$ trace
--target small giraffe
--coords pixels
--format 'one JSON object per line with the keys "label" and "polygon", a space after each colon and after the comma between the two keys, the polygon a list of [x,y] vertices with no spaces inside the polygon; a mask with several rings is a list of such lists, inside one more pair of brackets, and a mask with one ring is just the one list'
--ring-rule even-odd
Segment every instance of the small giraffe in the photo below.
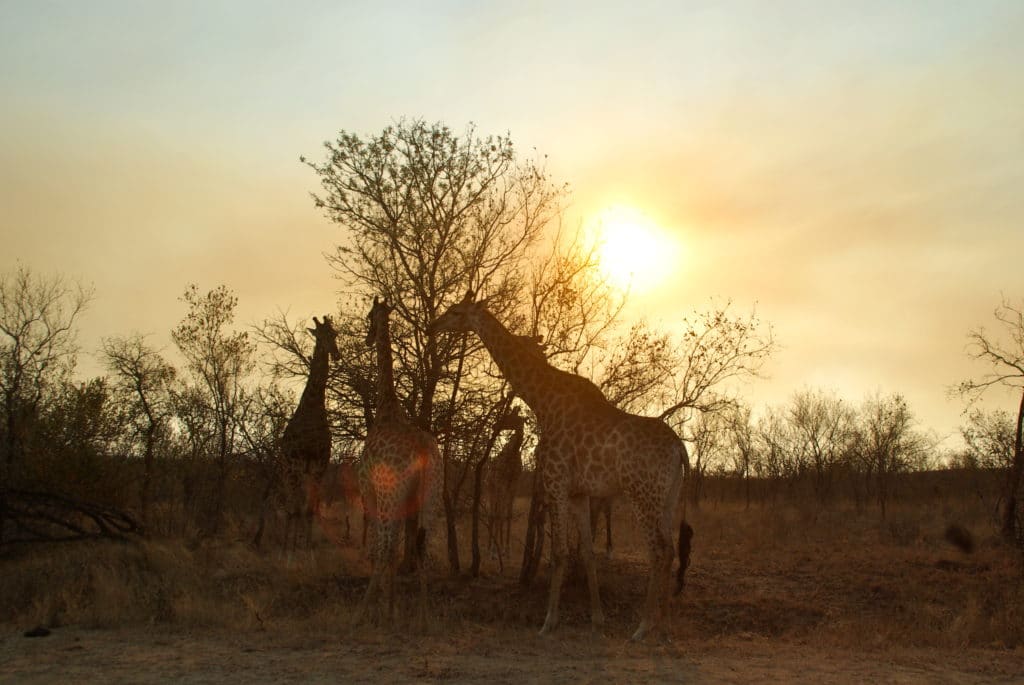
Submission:
{"label": "small giraffe", "polygon": [[508,550],[511,534],[511,524],[517,484],[522,471],[522,459],[521,452],[524,435],[525,419],[516,407],[504,415],[494,426],[495,435],[504,430],[512,430],[512,435],[494,459],[492,468],[488,476],[487,489],[491,512],[489,531],[492,548],[496,550],[501,571],[503,571],[504,555]]}
{"label": "small giraffe", "polygon": [[315,328],[307,329],[315,338],[314,350],[309,363],[310,373],[296,409],[289,421],[281,438],[279,467],[286,517],[284,548],[290,554],[297,546],[300,535],[304,535],[307,547],[311,544],[312,522],[320,503],[320,486],[331,456],[331,436],[326,407],[326,386],[330,359],[337,360],[340,356],[336,341],[337,334],[328,315],[322,322],[313,317]]}
{"label": "small giraffe", "polygon": [[[475,331],[518,396],[532,409],[538,422],[539,442],[535,452],[549,503],[554,563],[546,617],[540,634],[548,634],[558,625],[560,592],[566,566],[568,541],[566,524],[570,511],[574,517],[582,540],[590,540],[589,496],[606,497],[622,491],[630,503],[649,548],[650,570],[645,605],[632,640],[640,640],[657,624],[668,594],[674,551],[672,542],[679,495],[688,458],[684,444],[668,425],[657,419],[631,415],[611,405],[592,382],[551,366],[530,339],[510,333],[487,309],[484,302],[475,302],[470,291],[462,301],[454,305],[432,324],[435,331]],[[579,545],[587,574],[593,624],[604,623],[591,544]],[[685,565],[681,563],[679,584]]]}
{"label": "small giraffe", "polygon": [[389,622],[394,618],[394,585],[398,560],[396,552],[400,525],[408,518],[419,515],[419,525],[416,543],[420,594],[419,619],[421,626],[426,627],[426,536],[438,514],[438,489],[442,484],[442,466],[435,436],[413,425],[399,402],[395,393],[389,319],[392,308],[375,297],[369,316],[369,328],[365,343],[376,348],[378,375],[376,412],[356,471],[366,510],[374,530],[370,555],[372,570],[368,587],[356,615],[356,623],[360,622],[373,602],[378,591],[382,590]]}

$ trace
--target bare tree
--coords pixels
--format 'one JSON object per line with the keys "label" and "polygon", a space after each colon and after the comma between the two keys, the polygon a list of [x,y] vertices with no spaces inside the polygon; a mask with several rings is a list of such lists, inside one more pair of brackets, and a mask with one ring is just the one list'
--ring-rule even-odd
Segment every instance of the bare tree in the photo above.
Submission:
{"label": "bare tree", "polygon": [[154,456],[159,436],[166,431],[173,411],[171,400],[171,386],[176,374],[175,369],[154,349],[148,345],[142,335],[136,334],[131,336],[107,338],[103,341],[102,350],[106,363],[126,401],[129,408],[131,424],[142,443],[143,457],[143,476],[140,488],[140,510],[143,523],[147,521],[152,485]]}
{"label": "bare tree", "polygon": [[18,480],[25,465],[25,449],[31,425],[38,417],[41,403],[47,394],[66,381],[74,367],[77,349],[75,323],[92,298],[92,290],[76,282],[70,282],[61,276],[44,277],[33,273],[26,267],[20,266],[12,273],[0,275],[0,410],[2,417],[0,428],[0,542],[3,541],[8,489]]}
{"label": "bare tree", "polygon": [[973,402],[992,387],[1004,387],[1021,394],[1017,410],[1012,463],[1007,478],[1005,507],[1003,514],[1002,533],[1007,540],[1015,540],[1024,546],[1024,537],[1018,529],[1024,524],[1024,507],[1021,502],[1024,476],[1024,305],[1011,302],[1004,298],[993,314],[998,326],[994,332],[981,327],[968,332],[967,352],[970,357],[986,363],[990,368],[988,372],[978,378],[965,380],[958,387],[960,394]]}
{"label": "bare tree", "polygon": [[733,454],[734,472],[743,479],[745,506],[749,508],[751,500],[751,478],[756,458],[756,446],[755,429],[752,419],[752,411],[749,405],[740,402],[726,414],[727,427],[731,440]]}
{"label": "bare tree", "polygon": [[904,398],[898,392],[887,396],[878,393],[868,398],[861,407],[858,431],[858,447],[863,459],[873,465],[876,478],[878,505],[884,519],[889,498],[892,475],[909,469],[919,460],[926,447],[924,436],[915,429],[914,418]]}
{"label": "bare tree", "polygon": [[805,389],[794,394],[788,413],[788,419],[793,431],[795,455],[800,464],[810,469],[814,476],[814,490],[820,502],[827,503],[832,493],[833,478],[836,468],[849,452],[849,445],[854,436],[855,411],[834,393],[819,390]]}
{"label": "bare tree", "polygon": [[201,295],[197,286],[193,284],[186,289],[182,299],[190,307],[186,316],[172,332],[172,338],[185,358],[196,388],[208,404],[210,416],[214,419],[216,444],[214,450],[215,480],[210,512],[204,524],[209,528],[203,532],[216,533],[220,529],[224,511],[224,498],[235,442],[237,425],[244,402],[246,377],[254,370],[254,346],[247,332],[227,330],[233,321],[237,299],[224,285]]}
{"label": "bare tree", "polygon": [[779,486],[782,481],[793,478],[798,473],[798,466],[794,457],[795,451],[792,446],[794,441],[792,428],[789,424],[785,410],[779,407],[768,407],[756,421],[755,436],[757,447],[755,452],[754,469],[759,476],[769,482],[771,500],[774,505],[778,496]]}
{"label": "bare tree", "polygon": [[[405,119],[366,139],[343,130],[334,141],[325,143],[326,158],[322,163],[303,161],[318,174],[324,192],[313,196],[317,206],[345,229],[345,237],[329,260],[351,295],[366,298],[379,294],[394,306],[392,327],[398,394],[413,421],[426,430],[447,432],[442,448],[447,484],[452,480],[451,467],[468,468],[474,435],[453,435],[451,427],[475,425],[473,420],[456,420],[455,409],[481,406],[477,403],[459,403],[458,394],[478,379],[487,379],[465,363],[466,337],[448,336],[439,339],[428,327],[445,307],[459,300],[468,288],[487,292],[499,313],[509,309],[521,287],[528,253],[551,218],[557,214],[564,188],[552,185],[539,162],[518,162],[510,136],[480,136],[471,124],[460,137],[445,125]],[[443,497],[449,533],[449,560],[454,571],[458,564],[454,522],[455,502],[447,487]],[[438,388],[443,384],[450,393],[447,402],[437,407]],[[501,399],[494,383],[493,403]]]}
{"label": "bare tree", "polygon": [[764,364],[776,347],[771,326],[762,324],[755,310],[748,315],[735,315],[730,311],[731,302],[714,306],[684,319],[681,339],[672,343],[678,357],[672,359],[664,388],[654,399],[662,406],[659,417],[678,424],[693,411],[708,413],[729,407],[735,403],[734,388],[729,387],[732,382],[758,376]]}
{"label": "bare tree", "polygon": [[1004,469],[1008,471],[1012,468],[1015,448],[1015,419],[1005,410],[984,411],[976,409],[969,412],[967,416],[967,423],[961,427],[960,431],[967,448],[964,466],[985,469]]}

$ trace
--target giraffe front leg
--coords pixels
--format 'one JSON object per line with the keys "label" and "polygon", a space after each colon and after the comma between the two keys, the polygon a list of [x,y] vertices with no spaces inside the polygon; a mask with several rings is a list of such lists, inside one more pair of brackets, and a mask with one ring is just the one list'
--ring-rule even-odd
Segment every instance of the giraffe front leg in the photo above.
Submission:
{"label": "giraffe front leg", "polygon": [[568,505],[567,496],[563,493],[561,497],[554,498],[550,511],[552,542],[552,553],[554,564],[551,581],[546,618],[539,635],[550,634],[557,626],[559,622],[559,609],[560,593],[567,562],[567,530],[565,524]]}
{"label": "giraffe front leg", "polygon": [[605,618],[601,603],[592,544],[590,500],[587,496],[574,497],[571,503],[577,524],[580,542],[579,546],[581,558],[587,575],[588,587],[590,595],[592,623],[598,627],[605,625]]}

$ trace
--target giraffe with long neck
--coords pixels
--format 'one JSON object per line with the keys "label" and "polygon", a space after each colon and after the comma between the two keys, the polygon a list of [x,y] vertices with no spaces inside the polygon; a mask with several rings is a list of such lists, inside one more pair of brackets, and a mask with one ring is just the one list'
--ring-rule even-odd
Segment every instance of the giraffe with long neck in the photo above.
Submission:
{"label": "giraffe with long neck", "polygon": [[315,328],[307,329],[315,339],[313,354],[309,360],[309,376],[296,408],[284,430],[280,444],[281,454],[280,465],[286,513],[285,540],[284,545],[289,554],[297,545],[300,535],[304,535],[307,546],[311,544],[312,522],[319,505],[321,484],[331,456],[331,434],[326,408],[326,390],[330,359],[337,360],[340,356],[336,341],[337,334],[328,315],[322,322],[313,317]]}
{"label": "giraffe with long neck", "polygon": [[426,626],[426,537],[436,519],[442,478],[440,454],[434,436],[413,424],[398,399],[395,390],[389,319],[392,308],[376,298],[368,317],[369,326],[366,343],[376,349],[378,379],[376,408],[357,469],[357,475],[365,506],[374,531],[370,553],[372,572],[366,592],[356,614],[356,622],[360,622],[376,598],[378,591],[383,593],[389,622],[394,617],[394,589],[397,564],[397,544],[400,526],[407,518],[419,516],[416,545],[417,569],[420,587],[419,621]]}
{"label": "giraffe with long neck", "polygon": [[506,430],[511,431],[511,435],[494,460],[492,468],[488,476],[487,489],[491,511],[489,531],[491,545],[497,552],[500,567],[503,571],[504,553],[507,552],[511,535],[510,531],[516,487],[523,468],[521,452],[524,438],[525,418],[520,415],[518,407],[505,414],[494,426],[495,434]]}
{"label": "giraffe with long neck", "polygon": [[[640,623],[632,639],[641,640],[658,622],[668,595],[674,553],[673,534],[687,456],[684,444],[669,426],[658,419],[631,415],[611,405],[591,381],[551,366],[531,339],[512,334],[487,310],[484,302],[475,302],[471,292],[442,315],[431,327],[436,331],[475,331],[516,394],[535,412],[540,437],[535,453],[541,471],[551,516],[552,549],[554,566],[542,634],[550,633],[559,623],[559,598],[567,560],[567,519],[573,515],[582,540],[590,540],[589,497],[607,497],[621,491],[630,503],[649,549],[650,567],[646,597]],[[591,545],[579,545],[587,575],[593,624],[604,623]],[[683,563],[678,578],[681,588]]]}

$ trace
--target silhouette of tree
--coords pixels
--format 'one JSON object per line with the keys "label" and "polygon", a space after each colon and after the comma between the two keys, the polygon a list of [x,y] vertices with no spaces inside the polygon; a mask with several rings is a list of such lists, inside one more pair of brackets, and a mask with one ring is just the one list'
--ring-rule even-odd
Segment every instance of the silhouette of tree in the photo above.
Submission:
{"label": "silhouette of tree", "polygon": [[1005,507],[1003,512],[1002,533],[1007,540],[1016,540],[1024,548],[1024,505],[1022,499],[1024,472],[1024,305],[1014,303],[1004,298],[993,314],[997,324],[997,331],[991,332],[982,327],[969,331],[967,352],[970,357],[988,363],[990,371],[978,378],[965,380],[958,387],[960,394],[973,402],[991,388],[997,386],[1011,389],[1022,394],[1017,407],[1012,464],[1007,477]]}
{"label": "silhouette of tree", "polygon": [[812,472],[814,476],[814,490],[820,502],[825,503],[831,495],[833,477],[837,466],[849,453],[849,447],[855,436],[855,411],[834,393],[820,390],[805,389],[794,394],[788,412],[788,418],[792,431],[794,457],[802,467]]}
{"label": "silhouette of tree", "polygon": [[39,276],[26,267],[20,266],[10,273],[0,275],[0,410],[2,421],[0,428],[0,543],[4,535],[4,513],[7,508],[6,491],[19,481],[25,468],[26,446],[33,425],[38,419],[42,404],[47,395],[58,391],[75,366],[77,349],[75,323],[92,298],[92,290],[76,282],[70,282],[61,276]]}
{"label": "silhouette of tree", "polygon": [[1011,469],[1013,464],[1015,441],[1015,419],[1005,410],[984,411],[976,409],[969,412],[967,416],[967,424],[961,427],[960,432],[966,446],[965,460],[963,466],[971,468],[992,469]]}
{"label": "silhouette of tree", "polygon": [[140,486],[140,513],[142,522],[146,523],[151,496],[154,458],[157,441],[162,434],[166,435],[173,412],[171,401],[171,391],[176,371],[157,351],[148,345],[141,334],[125,337],[114,337],[105,339],[102,344],[102,351],[107,367],[123,397],[129,414],[130,425],[142,443],[143,459],[143,477]]}
{"label": "silhouette of tree", "polygon": [[[323,193],[314,195],[316,205],[345,229],[344,239],[328,258],[350,295],[366,299],[379,294],[395,308],[391,319],[397,393],[413,421],[426,430],[447,433],[442,443],[446,483],[464,480],[448,473],[451,467],[468,468],[475,435],[452,433],[452,427],[475,425],[473,420],[455,418],[456,408],[480,407],[479,403],[461,403],[457,395],[482,382],[492,388],[493,404],[500,400],[500,390],[473,363],[465,364],[466,336],[437,336],[428,327],[447,306],[461,299],[467,289],[486,293],[499,315],[511,309],[521,291],[530,248],[536,244],[549,220],[557,214],[564,188],[552,185],[540,163],[518,161],[510,136],[480,136],[471,124],[461,136],[442,124],[430,124],[417,120],[403,120],[377,134],[364,138],[342,130],[334,141],[325,142],[326,159],[320,163],[303,160],[320,178]],[[446,487],[443,498],[448,526],[449,564],[458,569],[455,494]],[[438,388],[443,384],[450,393],[445,405],[437,407]],[[413,536],[407,536],[407,558]]]}
{"label": "silhouette of tree", "polygon": [[172,331],[172,338],[186,360],[186,367],[192,376],[193,398],[204,402],[214,425],[216,443],[213,450],[215,472],[214,489],[208,514],[203,522],[206,534],[219,532],[224,512],[224,499],[232,454],[234,450],[238,423],[245,400],[245,380],[255,367],[254,356],[255,346],[244,331],[231,332],[227,329],[233,322],[237,299],[224,285],[201,295],[197,286],[192,283],[181,298],[190,307],[186,316]]}
{"label": "silhouette of tree", "polygon": [[886,396],[879,393],[867,398],[861,407],[856,433],[856,446],[862,460],[871,467],[874,472],[877,485],[877,498],[882,517],[886,516],[892,476],[919,464],[927,447],[925,436],[916,430],[914,417],[902,395],[896,393]]}

